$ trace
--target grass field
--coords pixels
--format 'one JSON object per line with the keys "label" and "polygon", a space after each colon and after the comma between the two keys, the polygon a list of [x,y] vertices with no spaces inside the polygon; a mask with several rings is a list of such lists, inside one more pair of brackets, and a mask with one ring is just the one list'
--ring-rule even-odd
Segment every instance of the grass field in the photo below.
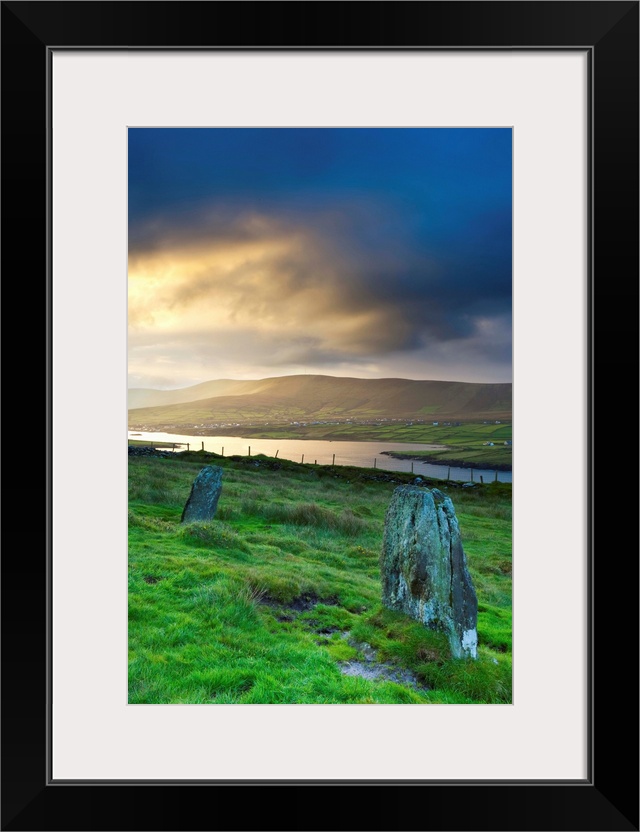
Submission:
{"label": "grass field", "polygon": [[[451,660],[446,637],[382,606],[378,563],[386,508],[396,485],[374,470],[307,466],[264,458],[219,458],[212,454],[191,451],[169,458],[129,457],[129,703],[510,703],[511,696],[511,486],[499,483],[467,489],[449,487],[458,516],[465,550],[479,600],[479,660]],[[209,523],[180,526],[181,513],[195,475],[207,463],[224,467],[223,489],[215,519]],[[364,666],[385,669],[395,680],[346,675],[343,670]],[[409,475],[393,477],[410,482]]]}
{"label": "grass field", "polygon": [[[149,446],[149,442],[145,440],[128,439],[128,445],[135,447],[145,447]],[[153,443],[153,448],[173,448],[176,443],[168,442],[163,442],[157,441]]]}

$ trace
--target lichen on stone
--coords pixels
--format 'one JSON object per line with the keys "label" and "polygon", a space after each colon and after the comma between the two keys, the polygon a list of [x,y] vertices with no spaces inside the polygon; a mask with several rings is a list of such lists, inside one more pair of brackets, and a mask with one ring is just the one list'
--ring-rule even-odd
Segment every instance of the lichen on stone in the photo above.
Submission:
{"label": "lichen on stone", "polygon": [[405,613],[430,628],[443,631],[448,635],[453,656],[477,658],[477,598],[468,569],[461,541],[459,526],[452,500],[438,490],[412,486],[401,486],[395,489],[386,515],[382,551],[380,560],[382,580],[382,601],[388,608]]}

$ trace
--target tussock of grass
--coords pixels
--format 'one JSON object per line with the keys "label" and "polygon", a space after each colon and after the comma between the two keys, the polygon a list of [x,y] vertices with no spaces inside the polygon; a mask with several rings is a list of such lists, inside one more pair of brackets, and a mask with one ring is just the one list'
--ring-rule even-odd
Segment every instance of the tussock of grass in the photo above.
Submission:
{"label": "tussock of grass", "polygon": [[232,626],[241,629],[252,629],[259,625],[258,607],[262,592],[249,586],[243,585],[234,586],[227,583],[204,585],[198,588],[192,597],[193,606],[202,620],[212,627]]}
{"label": "tussock of grass", "polygon": [[506,520],[510,522],[512,518],[512,509],[510,505],[506,506],[501,505],[497,506],[486,503],[479,503],[465,506],[465,513],[469,516],[496,519]]}
{"label": "tussock of grass", "polygon": [[209,522],[194,522],[186,524],[180,527],[179,534],[188,544],[213,550],[218,548],[229,549],[237,549],[241,551],[249,551],[250,547],[242,540],[232,527],[217,520]]}
{"label": "tussock of grass", "polygon": [[366,526],[366,522],[356,516],[351,509],[345,509],[338,513],[313,503],[260,503],[256,501],[246,500],[242,502],[242,510],[244,514],[260,517],[269,522],[322,528],[337,531],[346,535],[356,534]]}
{"label": "tussock of grass", "polygon": [[433,663],[425,664],[421,669],[421,676],[429,687],[447,690],[475,703],[495,704],[510,703],[512,696],[512,669],[510,657],[499,660],[481,651],[478,660],[456,660],[450,659],[441,664]]}
{"label": "tussock of grass", "polygon": [[292,575],[284,574],[280,571],[264,569],[251,569],[246,574],[249,585],[253,587],[259,587],[273,602],[286,605],[309,589],[301,574],[298,578]]}
{"label": "tussock of grass", "polygon": [[354,647],[349,645],[345,639],[335,638],[329,642],[327,639],[327,649],[331,657],[336,661],[351,661],[357,659],[358,655],[358,651]]}
{"label": "tussock of grass", "polygon": [[149,516],[137,513],[129,509],[128,516],[128,520],[129,528],[137,528],[144,529],[151,532],[165,533],[173,530],[172,524],[157,517]]}
{"label": "tussock of grass", "polygon": [[217,520],[234,522],[239,519],[241,513],[239,509],[228,505],[223,505],[217,507],[216,516]]}
{"label": "tussock of grass", "polygon": [[494,650],[503,653],[511,653],[512,647],[512,614],[510,609],[504,609],[480,603],[478,617],[478,632],[480,641]]}

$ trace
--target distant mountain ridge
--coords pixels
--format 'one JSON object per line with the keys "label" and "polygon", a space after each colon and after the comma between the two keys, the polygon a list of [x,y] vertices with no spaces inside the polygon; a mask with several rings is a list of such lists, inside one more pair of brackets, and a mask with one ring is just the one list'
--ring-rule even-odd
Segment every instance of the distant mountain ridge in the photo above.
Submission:
{"label": "distant mountain ridge", "polygon": [[184,388],[167,390],[163,390],[144,388],[129,388],[128,393],[128,409],[133,409],[145,407],[153,407],[197,401],[228,394],[236,395],[244,393],[244,385],[249,385],[248,391],[253,392],[252,386],[260,382],[252,381],[246,382],[242,381],[221,379],[204,382]]}
{"label": "distant mountain ridge", "polygon": [[190,425],[226,421],[241,422],[258,421],[312,421],[330,419],[461,419],[470,420],[486,418],[510,419],[512,411],[512,384],[416,380],[398,378],[368,379],[312,375],[297,375],[253,380],[214,380],[178,390],[155,390],[139,388],[129,390],[129,422],[138,425]]}

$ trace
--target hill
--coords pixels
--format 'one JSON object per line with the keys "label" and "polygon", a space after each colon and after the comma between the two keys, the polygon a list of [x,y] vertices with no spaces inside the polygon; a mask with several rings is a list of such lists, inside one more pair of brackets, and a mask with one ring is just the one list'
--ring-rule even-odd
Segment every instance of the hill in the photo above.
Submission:
{"label": "hill", "polygon": [[354,420],[361,421],[381,419],[426,420],[458,419],[467,420],[511,418],[512,383],[477,383],[399,379],[366,379],[313,375],[297,375],[246,381],[220,380],[208,382],[193,387],[170,391],[138,390],[129,391],[129,424],[133,427],[184,427],[205,426],[231,422],[240,424],[306,422],[329,420]]}
{"label": "hill", "polygon": [[256,382],[252,381],[247,382],[223,379],[205,382],[184,388],[167,390],[140,388],[129,388],[128,393],[128,405],[129,409],[164,406],[168,405],[198,401],[227,394],[241,395],[244,391],[251,392]]}

